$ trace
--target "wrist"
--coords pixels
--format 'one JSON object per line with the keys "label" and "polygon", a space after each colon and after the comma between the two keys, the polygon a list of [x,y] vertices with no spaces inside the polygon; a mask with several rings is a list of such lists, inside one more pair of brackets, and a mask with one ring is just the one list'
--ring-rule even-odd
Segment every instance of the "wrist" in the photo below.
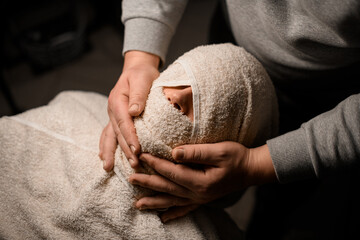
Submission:
{"label": "wrist", "polygon": [[156,55],[149,53],[141,51],[132,50],[125,53],[124,58],[124,65],[123,70],[137,66],[144,65],[153,67],[157,69],[159,68],[160,61],[160,57]]}
{"label": "wrist", "polygon": [[276,175],[269,149],[266,143],[265,145],[255,148],[250,149],[249,156],[249,162],[252,166],[253,185],[260,185],[268,183],[276,182],[278,181]]}

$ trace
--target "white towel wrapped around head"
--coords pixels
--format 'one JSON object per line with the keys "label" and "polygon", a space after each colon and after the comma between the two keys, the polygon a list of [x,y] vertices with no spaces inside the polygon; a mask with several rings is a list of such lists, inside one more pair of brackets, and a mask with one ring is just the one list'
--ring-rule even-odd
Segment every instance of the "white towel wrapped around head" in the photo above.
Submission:
{"label": "white towel wrapped around head", "polygon": [[[160,157],[171,159],[171,149],[179,145],[194,143],[211,143],[223,141],[235,141],[250,147],[258,146],[276,133],[278,116],[276,96],[272,83],[265,70],[259,62],[242,48],[229,44],[218,44],[198,47],[186,53],[166,69],[154,83],[149,95],[143,115],[135,120],[135,124],[140,143],[144,152],[149,152]],[[187,86],[191,86],[193,93],[194,119],[193,123],[170,104],[162,92],[162,86]]]}
{"label": "white towel wrapped around head", "polygon": [[[160,74],[159,78],[154,81],[143,114],[135,119],[136,132],[143,151],[162,158],[172,160],[171,150],[176,146],[193,143],[199,144],[204,143],[212,143],[224,141],[236,141],[248,147],[254,147],[264,143],[268,139],[277,133],[278,119],[277,101],[274,88],[266,71],[256,59],[243,48],[229,44],[218,44],[198,47],[186,53],[178,59],[164,71]],[[182,86],[191,86],[192,88],[194,118],[193,122],[172,105],[166,98],[163,92],[163,86],[171,87]],[[127,178],[134,172],[123,153],[117,160],[114,165]],[[154,194],[152,192],[135,186],[134,190],[137,197]],[[155,172],[144,164],[145,171],[154,174]]]}

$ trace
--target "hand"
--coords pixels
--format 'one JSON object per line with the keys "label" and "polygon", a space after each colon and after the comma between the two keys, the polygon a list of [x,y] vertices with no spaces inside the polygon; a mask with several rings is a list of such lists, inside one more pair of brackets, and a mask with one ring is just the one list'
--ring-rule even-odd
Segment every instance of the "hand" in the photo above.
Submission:
{"label": "hand", "polygon": [[[114,163],[114,151],[118,143],[125,154],[131,165],[135,170],[139,168],[139,164],[137,156],[140,152],[140,145],[137,138],[132,117],[140,115],[144,109],[147,97],[153,81],[159,76],[158,66],[160,61],[159,57],[151,54],[139,51],[130,51],[125,54],[123,71],[119,79],[109,96],[108,103],[109,124],[104,129],[101,137],[99,146],[100,150],[99,156],[104,162],[104,169],[108,171],[112,170]],[[112,129],[113,133],[110,133]]]}
{"label": "hand", "polygon": [[[238,143],[234,142],[223,142],[212,144],[186,145],[175,148],[172,153],[173,157],[177,162],[183,164],[178,164],[146,154],[140,155],[140,160],[146,163],[161,175],[149,175],[137,173],[133,174],[128,178],[130,183],[154,190],[162,193],[155,196],[142,198],[137,201],[135,206],[140,209],[154,209],[171,208],[162,214],[161,218],[163,222],[185,215],[190,211],[200,205],[214,200],[233,192],[241,190],[249,186],[260,184],[267,182],[276,181],[275,173],[267,145],[253,149],[249,149]],[[192,168],[187,164],[200,164],[201,168]]]}
{"label": "hand", "polygon": [[100,139],[99,145],[100,153],[99,151],[99,156],[103,161],[103,168],[106,170],[111,170],[113,167],[114,157],[117,146],[117,140],[115,132],[113,129],[111,122],[109,122],[103,130]]}

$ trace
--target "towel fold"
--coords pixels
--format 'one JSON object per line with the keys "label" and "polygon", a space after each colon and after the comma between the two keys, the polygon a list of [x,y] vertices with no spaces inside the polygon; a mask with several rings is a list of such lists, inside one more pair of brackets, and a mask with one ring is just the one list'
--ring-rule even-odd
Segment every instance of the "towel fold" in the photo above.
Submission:
{"label": "towel fold", "polygon": [[[0,119],[0,165],[0,239],[7,239],[169,239],[217,239],[216,229],[210,223],[206,224],[209,228],[205,230],[200,229],[191,215],[163,225],[155,211],[139,211],[133,207],[134,197],[133,192],[129,190],[129,186],[126,178],[122,178],[113,172],[109,173],[103,170],[101,161],[98,156],[98,143],[101,132],[108,120],[106,109],[107,101],[106,97],[93,93],[69,91],[59,94],[49,105],[28,111],[19,115],[11,117],[4,117]],[[198,213],[204,221],[208,221],[202,213]],[[119,149],[116,156],[119,157]]]}

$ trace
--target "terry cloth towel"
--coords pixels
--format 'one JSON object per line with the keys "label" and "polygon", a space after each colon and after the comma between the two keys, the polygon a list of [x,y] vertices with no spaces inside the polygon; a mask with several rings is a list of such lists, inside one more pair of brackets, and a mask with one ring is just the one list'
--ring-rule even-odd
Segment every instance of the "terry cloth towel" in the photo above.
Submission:
{"label": "terry cloth towel", "polygon": [[[149,193],[140,188],[133,187],[125,180],[133,171],[123,153],[118,148],[116,155],[114,173],[105,173],[97,156],[98,140],[102,129],[108,121],[106,111],[106,98],[92,93],[71,92],[61,94],[47,106],[29,111],[18,116],[0,119],[1,143],[0,151],[2,162],[0,208],[1,219],[0,230],[1,236],[7,238],[95,238],[107,239],[120,237],[126,239],[215,239],[218,232],[208,220],[204,211],[200,210],[191,215],[163,225],[154,211],[140,212],[132,207],[135,195]],[[171,160],[170,149],[179,144],[192,143],[215,142],[226,140],[238,141],[248,146],[255,145],[265,141],[275,130],[277,115],[275,94],[270,81],[265,71],[258,62],[241,48],[228,44],[198,47],[183,56],[160,75],[151,89],[145,110],[141,117],[135,119],[136,129],[143,151]],[[162,86],[174,86],[178,85],[192,85],[195,119],[193,123],[172,106],[163,95]]]}
{"label": "terry cloth towel", "polygon": [[[143,151],[171,160],[171,151],[175,146],[191,143],[211,143],[223,141],[235,141],[243,144],[248,147],[254,147],[265,143],[265,141],[277,133],[278,119],[277,101],[273,85],[264,68],[256,59],[242,48],[229,44],[217,44],[198,47],[186,53],[166,69],[154,83],[149,95],[145,109],[141,117],[135,119],[135,125],[138,137]],[[191,86],[193,93],[194,119],[193,123],[184,115],[169,104],[162,91],[162,86],[187,86]]]}
{"label": "terry cloth towel", "polygon": [[[175,146],[192,143],[212,143],[224,141],[236,141],[248,147],[254,147],[264,144],[266,140],[276,135],[278,128],[278,111],[277,100],[274,88],[266,71],[258,60],[242,48],[229,43],[201,46],[196,48],[179,57],[176,61],[160,74],[159,78],[155,80],[149,94],[145,109],[141,117],[135,118],[135,126],[139,141],[143,152],[148,152],[156,156],[172,160],[171,151]],[[194,120],[193,122],[186,116],[169,104],[163,93],[163,86],[191,86],[193,94]],[[127,177],[134,172],[128,163],[124,154],[120,153],[119,161],[115,162],[115,169]],[[227,206],[234,203],[242,194],[236,193],[217,202],[217,206]],[[144,196],[153,194],[153,192],[136,187],[134,191],[136,196]],[[157,173],[145,165],[145,171],[152,174]]]}
{"label": "terry cloth towel", "polygon": [[73,91],[61,93],[46,106],[31,110],[16,116],[0,118],[0,239],[161,239],[217,239],[217,231],[207,217],[205,210],[201,209],[190,215],[162,225],[156,211],[139,211],[133,207],[134,199],[134,193],[126,178],[113,172],[109,173],[103,170],[101,161],[98,156],[98,144],[101,131],[108,121],[106,109],[107,99],[99,94]]}

